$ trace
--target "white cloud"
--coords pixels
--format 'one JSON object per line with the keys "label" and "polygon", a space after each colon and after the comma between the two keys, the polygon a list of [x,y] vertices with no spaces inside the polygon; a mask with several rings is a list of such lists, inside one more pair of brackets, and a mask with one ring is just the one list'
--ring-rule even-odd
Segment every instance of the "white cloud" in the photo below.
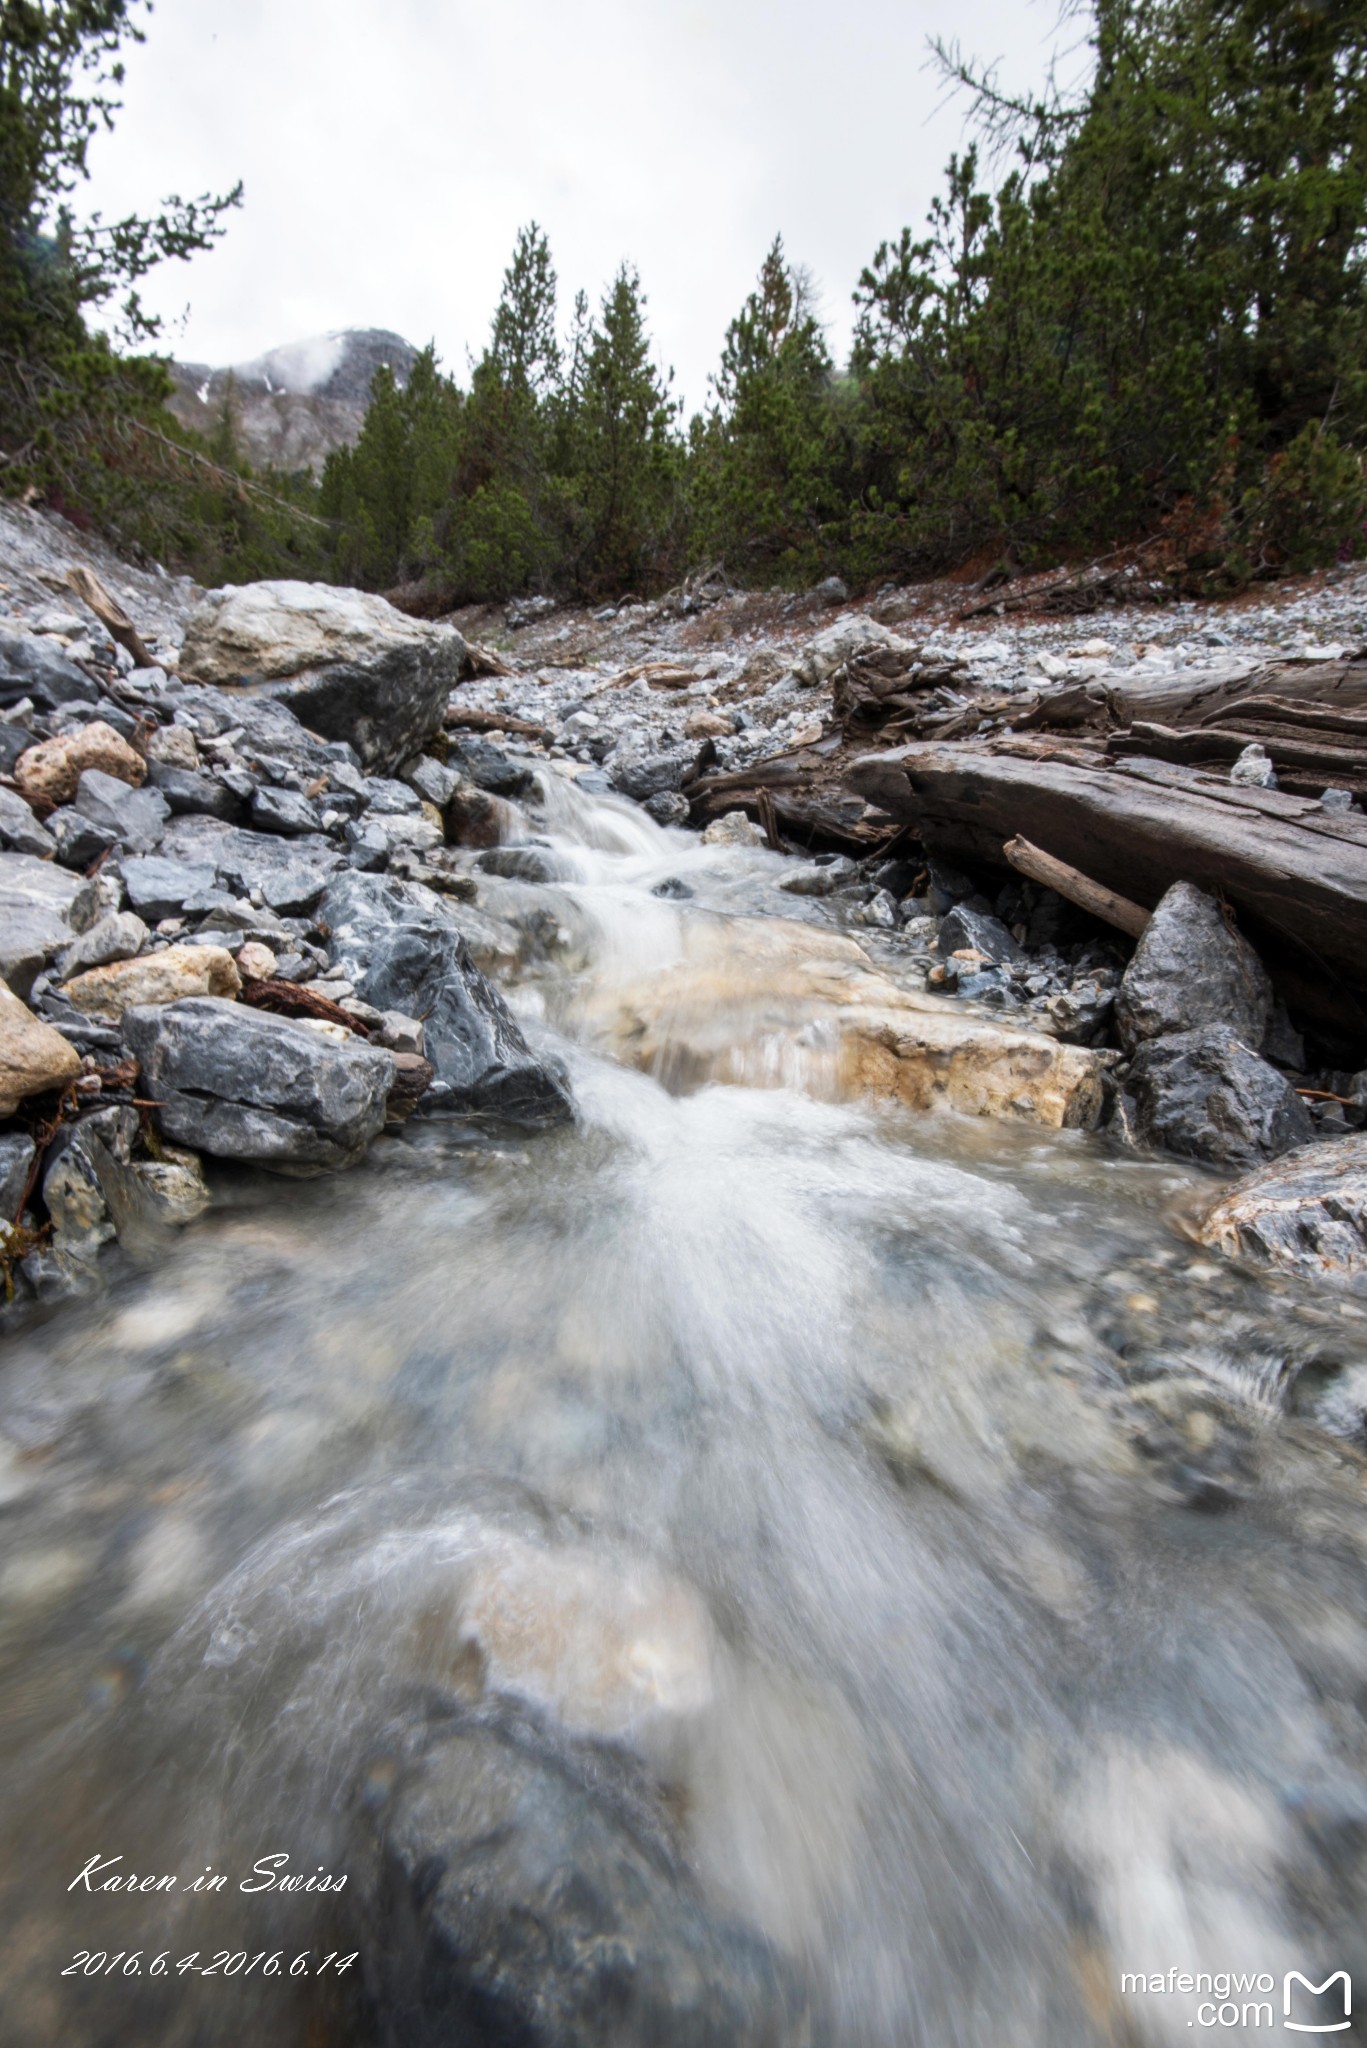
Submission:
{"label": "white cloud", "polygon": [[392,327],[460,369],[482,345],[517,226],[535,216],[549,232],[566,314],[580,284],[595,302],[622,258],[640,267],[660,356],[675,366],[690,407],[703,402],[726,324],[740,305],[775,231],[815,275],[838,352],[849,337],[849,293],[879,240],[923,219],[950,150],[962,145],[962,115],[924,65],[928,34],[958,35],[985,56],[1005,55],[1007,77],[1030,83],[1043,73],[1055,16],[1012,0],[980,0],[970,20],[948,0],[849,0],[841,12],[814,0],[688,0],[379,0],[161,0],[143,48],[130,53],[124,111],[114,135],[95,144],[90,201],[108,213],[147,208],[161,195],[246,184],[246,205],[215,252],[156,274],[144,296],[159,312],[190,317],[171,345],[187,360],[245,361],[278,344],[348,326]]}

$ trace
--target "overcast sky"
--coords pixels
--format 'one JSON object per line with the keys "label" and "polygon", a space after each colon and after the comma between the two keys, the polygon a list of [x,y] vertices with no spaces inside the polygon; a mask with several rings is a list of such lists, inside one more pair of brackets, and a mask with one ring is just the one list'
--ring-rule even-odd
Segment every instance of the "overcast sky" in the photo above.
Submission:
{"label": "overcast sky", "polygon": [[657,349],[692,409],[704,402],[726,324],[743,301],[774,232],[815,276],[837,354],[849,339],[851,289],[880,239],[922,222],[948,154],[963,142],[963,111],[925,66],[928,35],[960,36],[974,53],[1003,59],[1003,81],[1028,85],[1041,77],[1057,35],[1055,0],[846,0],[843,7],[805,0],[596,0],[159,0],[144,47],[129,53],[125,108],[114,135],[95,144],[88,198],[107,213],[149,208],[160,196],[245,184],[245,203],[216,251],[154,274],[144,297],[179,322],[166,343],[180,358],[222,364],[246,360],[272,346],[345,326],[389,327],[419,345],[433,339],[446,364],[464,376],[467,351],[481,349],[517,227],[534,216],[547,229],[560,279],[563,321],[581,284],[595,302],[623,257],[639,266]]}

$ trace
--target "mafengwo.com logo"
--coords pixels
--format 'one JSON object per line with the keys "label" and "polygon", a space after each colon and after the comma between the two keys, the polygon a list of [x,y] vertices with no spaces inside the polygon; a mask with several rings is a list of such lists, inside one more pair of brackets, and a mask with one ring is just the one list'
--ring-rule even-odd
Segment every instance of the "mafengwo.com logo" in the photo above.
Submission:
{"label": "mafengwo.com logo", "polygon": [[1304,2036],[1340,2035],[1353,2030],[1352,1985],[1348,1971],[1333,1971],[1320,1982],[1293,1968],[1279,1982],[1270,1972],[1185,1972],[1172,1968],[1166,1974],[1121,1973],[1121,1994],[1126,1997],[1169,1997],[1194,2004],[1186,2025],[1198,2030],[1282,2030]]}

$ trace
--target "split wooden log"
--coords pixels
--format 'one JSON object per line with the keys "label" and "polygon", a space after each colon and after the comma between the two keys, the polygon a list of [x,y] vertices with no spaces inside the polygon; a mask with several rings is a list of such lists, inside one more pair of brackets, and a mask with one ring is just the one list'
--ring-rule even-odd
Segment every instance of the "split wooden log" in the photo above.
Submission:
{"label": "split wooden log", "polygon": [[1149,911],[1082,874],[1077,869],[1036,847],[1018,835],[1003,846],[1003,853],[1013,867],[1028,878],[1048,888],[1089,913],[1136,938],[1142,936],[1152,918]]}
{"label": "split wooden log", "polygon": [[101,622],[117,644],[125,648],[137,668],[152,668],[159,665],[141,639],[131,619],[92,571],[82,565],[72,565],[67,572],[67,583]]}
{"label": "split wooden log", "polygon": [[1019,835],[1140,906],[1152,907],[1171,884],[1182,879],[1227,898],[1279,977],[1294,1011],[1359,1052],[1367,1038],[1367,817],[1323,811],[1307,798],[1230,784],[1192,769],[1140,759],[1095,766],[951,744],[921,744],[860,757],[848,772],[854,790],[912,828],[927,846],[960,858],[1001,867],[1005,842]]}

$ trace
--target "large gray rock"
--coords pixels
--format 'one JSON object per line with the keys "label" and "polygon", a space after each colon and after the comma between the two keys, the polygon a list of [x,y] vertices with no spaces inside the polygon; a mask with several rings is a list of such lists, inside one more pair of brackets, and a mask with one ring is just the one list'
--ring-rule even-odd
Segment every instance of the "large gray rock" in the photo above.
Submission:
{"label": "large gray rock", "polygon": [[559,1067],[533,1055],[505,1004],[473,961],[463,937],[441,898],[422,885],[379,875],[348,873],[329,883],[318,912],[331,930],[329,949],[333,962],[344,966],[359,998],[380,1011],[396,1010],[423,1020],[426,1055],[437,1071],[430,1105],[490,1113],[518,1123],[537,1125],[563,1121],[573,1113],[568,1084]]}
{"label": "large gray rock", "polygon": [[40,969],[91,924],[98,912],[100,898],[96,883],[29,854],[0,853],[0,975],[17,995],[26,998]]}
{"label": "large gray rock", "polygon": [[28,803],[15,791],[0,785],[0,844],[10,850],[39,857],[52,856],[56,851],[56,842],[49,831],[40,823]]}
{"label": "large gray rock", "polygon": [[100,693],[95,683],[47,636],[0,632],[0,704],[10,704],[28,696],[40,709],[51,710],[71,701],[96,702]]}
{"label": "large gray rock", "polygon": [[214,887],[217,870],[210,864],[187,861],[162,855],[127,860],[123,867],[124,886],[129,902],[139,917],[151,923],[181,913],[187,901],[200,897]]}
{"label": "large gray rock", "polygon": [[257,888],[270,908],[285,915],[300,914],[313,906],[330,876],[343,865],[344,855],[320,834],[305,834],[287,839],[276,833],[261,833],[228,825],[211,817],[188,815],[173,819],[163,835],[162,852],[177,859],[213,868],[224,888],[234,895],[248,896]]}
{"label": "large gray rock", "polygon": [[188,681],[217,686],[238,684],[270,695],[316,734],[350,742],[366,767],[394,767],[414,753],[441,722],[448,694],[459,681],[468,660],[467,644],[455,629],[413,619],[371,594],[302,582],[270,581],[211,592],[191,616],[181,654],[181,673]]}
{"label": "large gray rock", "polygon": [[1198,1224],[1199,1240],[1233,1257],[1284,1270],[1311,1282],[1326,1281],[1367,1292],[1367,1134],[1305,1146],[1235,1182],[1211,1207]]}
{"label": "large gray rock", "polygon": [[617,790],[641,804],[658,794],[679,791],[695,756],[694,749],[651,755],[625,754],[615,757],[610,765],[611,780]]}
{"label": "large gray rock", "polygon": [[1190,883],[1177,883],[1162,897],[1125,973],[1116,1002],[1116,1020],[1122,1044],[1131,1052],[1144,1041],[1214,1025],[1224,1026],[1252,1048],[1261,1048],[1271,1012],[1271,981],[1252,947],[1228,925],[1216,901]]}
{"label": "large gray rock", "polygon": [[72,807],[98,828],[113,835],[118,844],[135,854],[148,854],[159,844],[171,810],[165,798],[156,787],[131,787],[127,782],[96,769],[87,769],[81,774]]}
{"label": "large gray rock", "polygon": [[245,810],[243,799],[220,779],[170,762],[153,760],[149,762],[148,780],[164,797],[173,815],[194,814],[211,816],[229,822],[238,822]]}
{"label": "large gray rock", "polygon": [[1148,1040],[1135,1053],[1122,1097],[1122,1116],[1131,1138],[1218,1166],[1236,1169],[1256,1165],[1308,1141],[1315,1131],[1308,1110],[1289,1082],[1228,1029],[1213,1025],[1204,1029]]}
{"label": "large gray rock", "polygon": [[130,1010],[123,1020],[124,1038],[141,1063],[143,1088],[160,1103],[157,1123],[168,1136],[201,1152],[287,1169],[342,1167],[352,1162],[384,1126],[386,1098],[396,1073],[394,1055],[350,1037],[344,1044],[311,1026],[218,998],[198,997],[163,1006]]}
{"label": "large gray rock", "polygon": [[488,740],[475,737],[460,740],[452,745],[448,758],[452,767],[478,787],[505,798],[517,798],[525,795],[535,787],[535,774],[527,764],[514,760]]}
{"label": "large gray rock", "polygon": [[456,1707],[434,1716],[420,1754],[409,1758],[382,1832],[378,1869],[348,1910],[362,1913],[366,1980],[387,2048],[442,2048],[475,2040],[544,2048],[765,2048],[808,2039],[804,1998],[790,1966],[756,1931],[709,1908],[675,1845],[665,1813],[632,1760],[614,1748],[558,1743],[539,1719],[508,1709],[477,1714]]}

